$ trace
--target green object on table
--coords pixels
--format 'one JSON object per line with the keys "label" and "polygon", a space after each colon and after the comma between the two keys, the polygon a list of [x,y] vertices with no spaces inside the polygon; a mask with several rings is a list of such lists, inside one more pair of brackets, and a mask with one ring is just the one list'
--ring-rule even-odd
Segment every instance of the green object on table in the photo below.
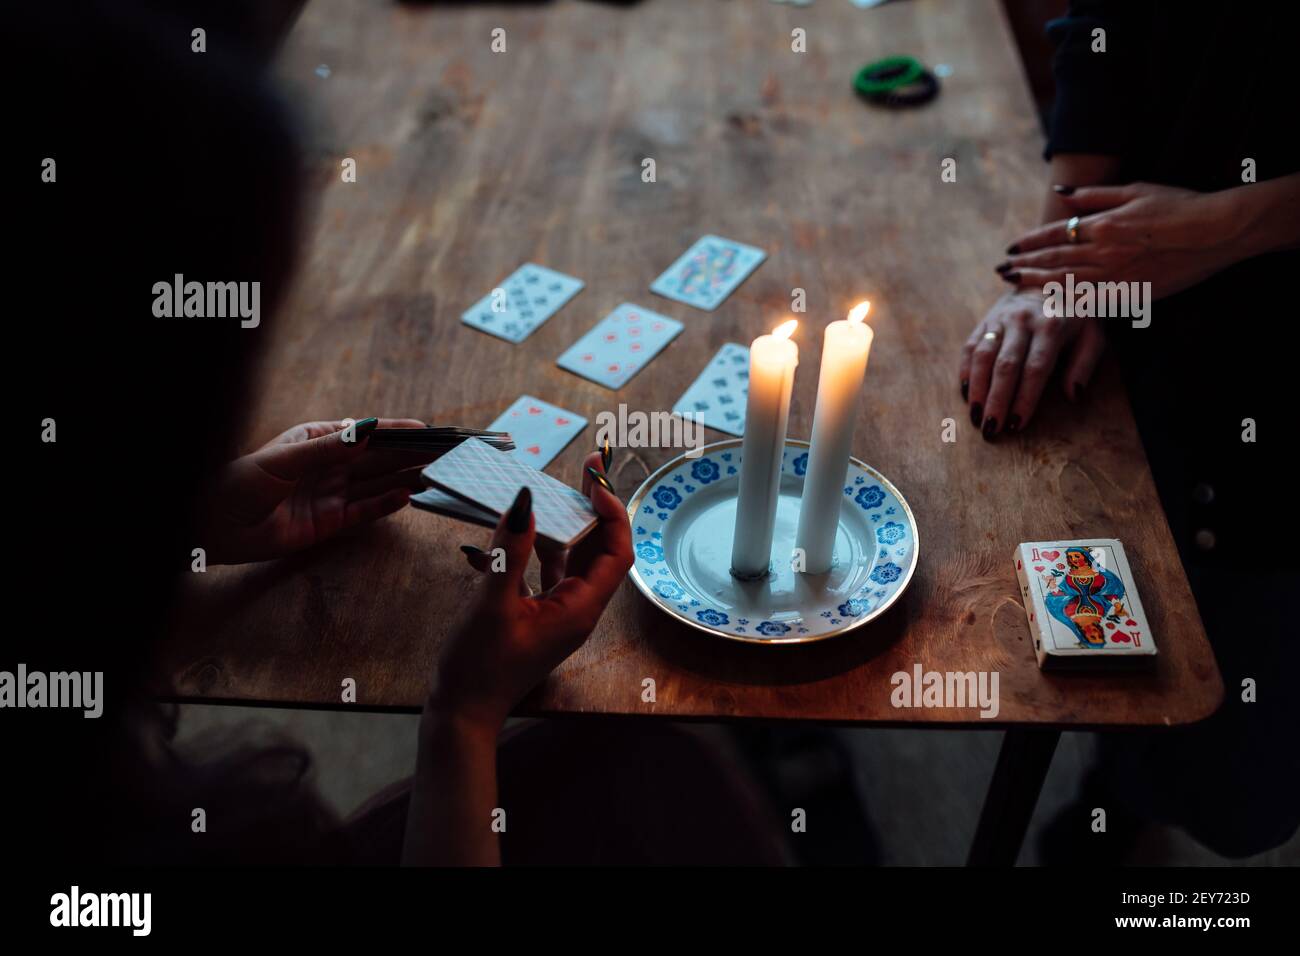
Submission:
{"label": "green object on table", "polygon": [[897,89],[914,83],[921,79],[925,72],[923,65],[915,58],[910,56],[893,56],[868,64],[860,69],[854,77],[854,87],[861,95],[869,97],[877,97]]}

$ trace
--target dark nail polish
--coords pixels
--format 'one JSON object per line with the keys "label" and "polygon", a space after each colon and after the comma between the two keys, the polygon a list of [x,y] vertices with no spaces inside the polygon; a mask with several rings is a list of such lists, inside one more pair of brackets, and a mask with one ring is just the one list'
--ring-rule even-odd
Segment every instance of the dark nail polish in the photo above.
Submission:
{"label": "dark nail polish", "polygon": [[354,435],[358,438],[364,437],[377,428],[378,424],[378,419],[374,417],[370,417],[354,423]]}
{"label": "dark nail polish", "polygon": [[1009,246],[1006,251],[1008,255],[1015,255],[1020,252],[1020,248],[1017,243]]}
{"label": "dark nail polish", "polygon": [[961,383],[961,394],[964,401],[968,401],[969,391],[969,381],[964,379]]}
{"label": "dark nail polish", "polygon": [[1012,413],[1008,418],[1006,425],[1007,432],[1011,433],[1018,432],[1021,422],[1020,418],[1018,414]]}
{"label": "dark nail polish", "polygon": [[1011,284],[1018,284],[1022,275],[1017,271],[1002,274],[1001,278],[1005,281]]}
{"label": "dark nail polish", "polygon": [[522,534],[528,530],[531,510],[531,490],[525,485],[519,491],[507,515],[507,530],[514,534]]}
{"label": "dark nail polish", "polygon": [[1053,188],[1058,195],[1069,196],[1075,192],[1076,187],[1072,185],[1054,185]]}
{"label": "dark nail polish", "polygon": [[468,557],[475,557],[484,555],[487,553],[481,549],[474,546],[466,545],[461,545],[460,550]]}
{"label": "dark nail polish", "polygon": [[605,475],[591,467],[587,467],[588,474],[599,484],[611,493],[617,497],[616,491]]}
{"label": "dark nail polish", "polygon": [[1073,385],[1071,400],[1077,403],[1082,401],[1086,395],[1086,384],[1077,382]]}
{"label": "dark nail polish", "polygon": [[970,412],[972,425],[978,428],[981,424],[982,420],[982,404],[977,402],[971,406]]}
{"label": "dark nail polish", "polygon": [[601,457],[603,470],[608,473],[612,459],[612,449],[609,441],[607,437],[601,449]]}
{"label": "dark nail polish", "polygon": [[995,267],[995,271],[1000,274],[1005,273],[1013,267],[1009,261],[1005,261]]}
{"label": "dark nail polish", "polygon": [[992,440],[997,431],[997,422],[996,418],[991,417],[984,421],[982,431],[982,435],[985,440]]}

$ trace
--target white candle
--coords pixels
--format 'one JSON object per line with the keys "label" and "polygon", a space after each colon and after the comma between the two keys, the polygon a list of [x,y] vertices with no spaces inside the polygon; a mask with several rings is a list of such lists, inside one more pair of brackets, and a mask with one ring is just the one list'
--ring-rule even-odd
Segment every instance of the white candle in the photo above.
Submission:
{"label": "white candle", "polygon": [[743,579],[761,578],[769,570],[782,463],[794,373],[798,362],[798,347],[790,338],[798,323],[792,319],[775,328],[771,334],[760,336],[751,343],[747,405],[731,566],[732,574]]}
{"label": "white candle", "polygon": [[825,331],[808,464],[800,506],[795,545],[803,551],[804,568],[807,573],[819,574],[830,570],[838,527],[843,485],[847,474],[858,403],[874,333],[863,321],[870,309],[869,301],[856,305],[846,320],[831,322]]}

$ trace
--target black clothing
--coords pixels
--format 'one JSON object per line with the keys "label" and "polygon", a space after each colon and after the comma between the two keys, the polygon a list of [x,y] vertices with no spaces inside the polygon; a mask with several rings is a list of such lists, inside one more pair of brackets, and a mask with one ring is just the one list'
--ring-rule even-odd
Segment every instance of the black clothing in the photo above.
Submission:
{"label": "black clothing", "polygon": [[[1300,560],[1290,534],[1291,415],[1284,388],[1299,353],[1291,286],[1300,276],[1300,253],[1293,249],[1242,262],[1194,288],[1155,303],[1148,329],[1118,321],[1107,323],[1156,483],[1224,680],[1226,701],[1214,718],[1179,732],[1101,738],[1112,790],[1151,817],[1182,825],[1217,852],[1234,856],[1260,852],[1287,840],[1300,823],[1300,750],[1295,745],[1298,707],[1290,686],[1299,665],[1294,618],[1282,605],[1300,583]],[[1066,17],[1050,22],[1046,31],[1057,45],[1054,68],[1058,89],[1045,155],[1064,152],[1119,156],[1123,181],[1146,181],[1210,192],[1243,186],[1243,161],[1252,159],[1259,182],[1300,171],[1296,137],[1292,53],[1294,12],[1279,4],[1215,4],[1074,0]],[[1258,702],[1244,703],[1242,681],[1257,683]],[[1104,30],[1105,52],[1093,51],[1097,30]],[[1157,644],[1176,641],[1178,634],[1156,635]]]}

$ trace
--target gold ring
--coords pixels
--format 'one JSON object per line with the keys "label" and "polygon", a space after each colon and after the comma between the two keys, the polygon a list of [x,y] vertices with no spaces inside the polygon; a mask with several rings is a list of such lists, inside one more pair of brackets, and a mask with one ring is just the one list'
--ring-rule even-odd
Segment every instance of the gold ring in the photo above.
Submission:
{"label": "gold ring", "polygon": [[1073,216],[1066,222],[1066,230],[1069,242],[1076,245],[1080,240],[1079,232],[1080,218],[1077,216]]}

